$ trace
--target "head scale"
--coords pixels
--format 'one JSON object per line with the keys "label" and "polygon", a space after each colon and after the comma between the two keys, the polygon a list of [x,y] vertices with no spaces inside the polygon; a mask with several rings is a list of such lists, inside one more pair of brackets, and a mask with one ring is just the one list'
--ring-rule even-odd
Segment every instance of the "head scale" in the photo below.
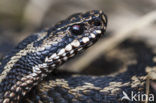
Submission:
{"label": "head scale", "polygon": [[[53,42],[56,40],[57,46],[56,52],[51,52],[53,53],[49,55],[47,59],[46,57],[46,62],[50,62],[55,60],[60,62],[57,63],[62,63],[62,61],[66,61],[69,57],[71,57],[80,51],[90,46],[96,42],[104,32],[106,30],[107,22],[107,18],[103,11],[99,10],[93,10],[85,13],[79,13],[72,15],[66,19],[56,24],[53,28],[49,30],[53,40],[49,40]],[[62,39],[57,39],[56,38],[60,38]],[[53,46],[53,43],[52,44]]]}

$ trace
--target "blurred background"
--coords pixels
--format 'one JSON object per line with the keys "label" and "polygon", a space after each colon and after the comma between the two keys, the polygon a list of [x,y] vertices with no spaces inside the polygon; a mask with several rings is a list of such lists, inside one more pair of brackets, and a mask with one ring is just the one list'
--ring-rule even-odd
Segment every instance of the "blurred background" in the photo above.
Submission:
{"label": "blurred background", "polygon": [[[17,44],[26,37],[31,34],[52,26],[59,21],[65,18],[74,13],[81,12],[85,12],[89,10],[98,9],[103,10],[108,17],[108,23],[107,34],[111,36],[118,34],[119,31],[122,31],[131,27],[132,28],[136,26],[135,24],[143,17],[156,9],[156,0],[0,0],[0,58],[11,50]],[[127,36],[120,41],[124,43],[123,44],[125,49],[121,53],[121,47],[117,49],[110,50],[107,54],[101,57],[96,59],[93,64],[95,64],[97,68],[103,67],[112,68],[116,68],[120,67],[120,65],[128,62],[130,58],[135,58],[134,50],[132,50],[132,47],[140,48],[144,43],[150,45],[154,46],[156,43],[156,22],[152,22],[147,26],[140,27],[138,31],[132,32],[130,30],[130,34],[127,33]],[[141,39],[142,43],[125,43],[125,39],[126,40],[130,38],[133,38],[133,40],[140,41]],[[90,65],[86,68],[94,68],[94,65]],[[93,69],[92,73],[98,74]],[[108,48],[112,46],[108,44]],[[141,48],[142,51],[146,48]],[[156,18],[155,14],[154,17]],[[111,64],[116,63],[113,65]],[[71,67],[74,68],[74,66]],[[119,60],[120,57],[120,62]]]}

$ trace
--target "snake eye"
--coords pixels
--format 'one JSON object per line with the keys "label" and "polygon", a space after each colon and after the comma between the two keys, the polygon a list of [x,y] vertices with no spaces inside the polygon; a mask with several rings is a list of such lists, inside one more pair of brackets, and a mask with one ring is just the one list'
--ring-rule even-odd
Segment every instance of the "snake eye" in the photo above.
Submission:
{"label": "snake eye", "polygon": [[71,32],[76,35],[81,35],[82,34],[84,30],[84,26],[79,24],[75,25],[74,24],[71,28]]}
{"label": "snake eye", "polygon": [[89,21],[89,23],[95,26],[100,26],[101,24],[100,20],[96,19]]}

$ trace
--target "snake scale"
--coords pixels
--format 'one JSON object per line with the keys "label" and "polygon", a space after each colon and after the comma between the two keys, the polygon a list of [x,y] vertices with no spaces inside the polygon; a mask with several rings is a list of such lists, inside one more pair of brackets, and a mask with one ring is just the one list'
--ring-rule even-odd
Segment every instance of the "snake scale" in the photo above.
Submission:
{"label": "snake scale", "polygon": [[80,13],[75,14],[71,16],[65,20],[63,20],[55,25],[55,26],[47,30],[34,34],[27,38],[23,41],[7,56],[5,58],[2,62],[2,63],[0,71],[0,103],[15,103],[20,102],[21,99],[35,86],[41,81],[50,73],[56,68],[60,65],[62,64],[70,58],[89,47],[97,41],[103,34],[106,28],[107,23],[107,19],[104,13],[100,10],[93,10],[82,14]]}
{"label": "snake scale", "polygon": [[[154,56],[149,49],[143,50],[144,52],[138,53],[138,65],[133,65],[128,67],[127,71],[110,76],[106,76],[102,75],[101,76],[79,75],[65,75],[60,73],[56,75],[54,72],[56,68],[64,63],[69,59],[80,53],[85,50],[92,45],[103,36],[106,29],[107,23],[107,18],[103,11],[99,10],[94,10],[84,13],[79,13],[72,15],[66,19],[59,22],[53,27],[42,31],[38,33],[33,34],[24,40],[3,59],[0,68],[0,103],[122,103],[137,103],[130,101],[120,101],[123,96],[123,91],[130,95],[129,91],[140,92],[138,93],[144,92],[145,83],[146,77],[145,69],[147,65],[153,66],[155,64],[151,58]],[[143,55],[149,58],[144,59],[140,58]],[[138,72],[143,71],[140,73]]]}

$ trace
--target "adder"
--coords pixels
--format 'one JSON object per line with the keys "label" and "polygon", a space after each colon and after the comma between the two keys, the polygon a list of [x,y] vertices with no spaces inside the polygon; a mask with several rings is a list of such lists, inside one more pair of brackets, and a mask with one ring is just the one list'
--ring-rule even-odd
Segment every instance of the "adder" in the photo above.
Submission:
{"label": "adder", "polygon": [[66,19],[61,21],[58,23],[53,27],[48,29],[49,30],[44,30],[40,32],[32,34],[32,35],[24,40],[9,54],[2,60],[2,63],[0,69],[0,103],[15,103],[20,102],[21,99],[25,97],[25,96],[31,89],[37,85],[55,69],[60,65],[62,64],[75,55],[81,52],[95,43],[103,34],[106,29],[107,23],[107,18],[103,11],[99,10],[94,10],[84,13],[78,13],[71,16]]}
{"label": "adder", "polygon": [[[108,20],[106,16],[103,11],[99,10],[92,10],[85,13],[80,13],[74,14],[70,16],[66,19],[59,22],[57,24],[50,28],[37,33],[35,33],[30,36],[17,45],[17,47],[10,52],[2,61],[0,68],[0,103],[115,103],[128,102],[121,99],[126,92],[129,96],[130,91],[139,92],[140,94],[144,92],[146,76],[145,69],[147,65],[154,66],[154,63],[152,59],[154,56],[152,52],[148,49],[138,53],[139,55],[137,59],[138,65],[127,66],[127,71],[120,73],[113,76],[108,76],[100,75],[102,76],[79,75],[73,75],[55,74],[54,71],[61,65],[76,55],[82,52],[92,45],[103,36],[106,29]],[[143,60],[142,56],[149,57],[144,59]],[[138,52],[137,50],[134,52]],[[133,102],[129,100],[129,102]]]}

